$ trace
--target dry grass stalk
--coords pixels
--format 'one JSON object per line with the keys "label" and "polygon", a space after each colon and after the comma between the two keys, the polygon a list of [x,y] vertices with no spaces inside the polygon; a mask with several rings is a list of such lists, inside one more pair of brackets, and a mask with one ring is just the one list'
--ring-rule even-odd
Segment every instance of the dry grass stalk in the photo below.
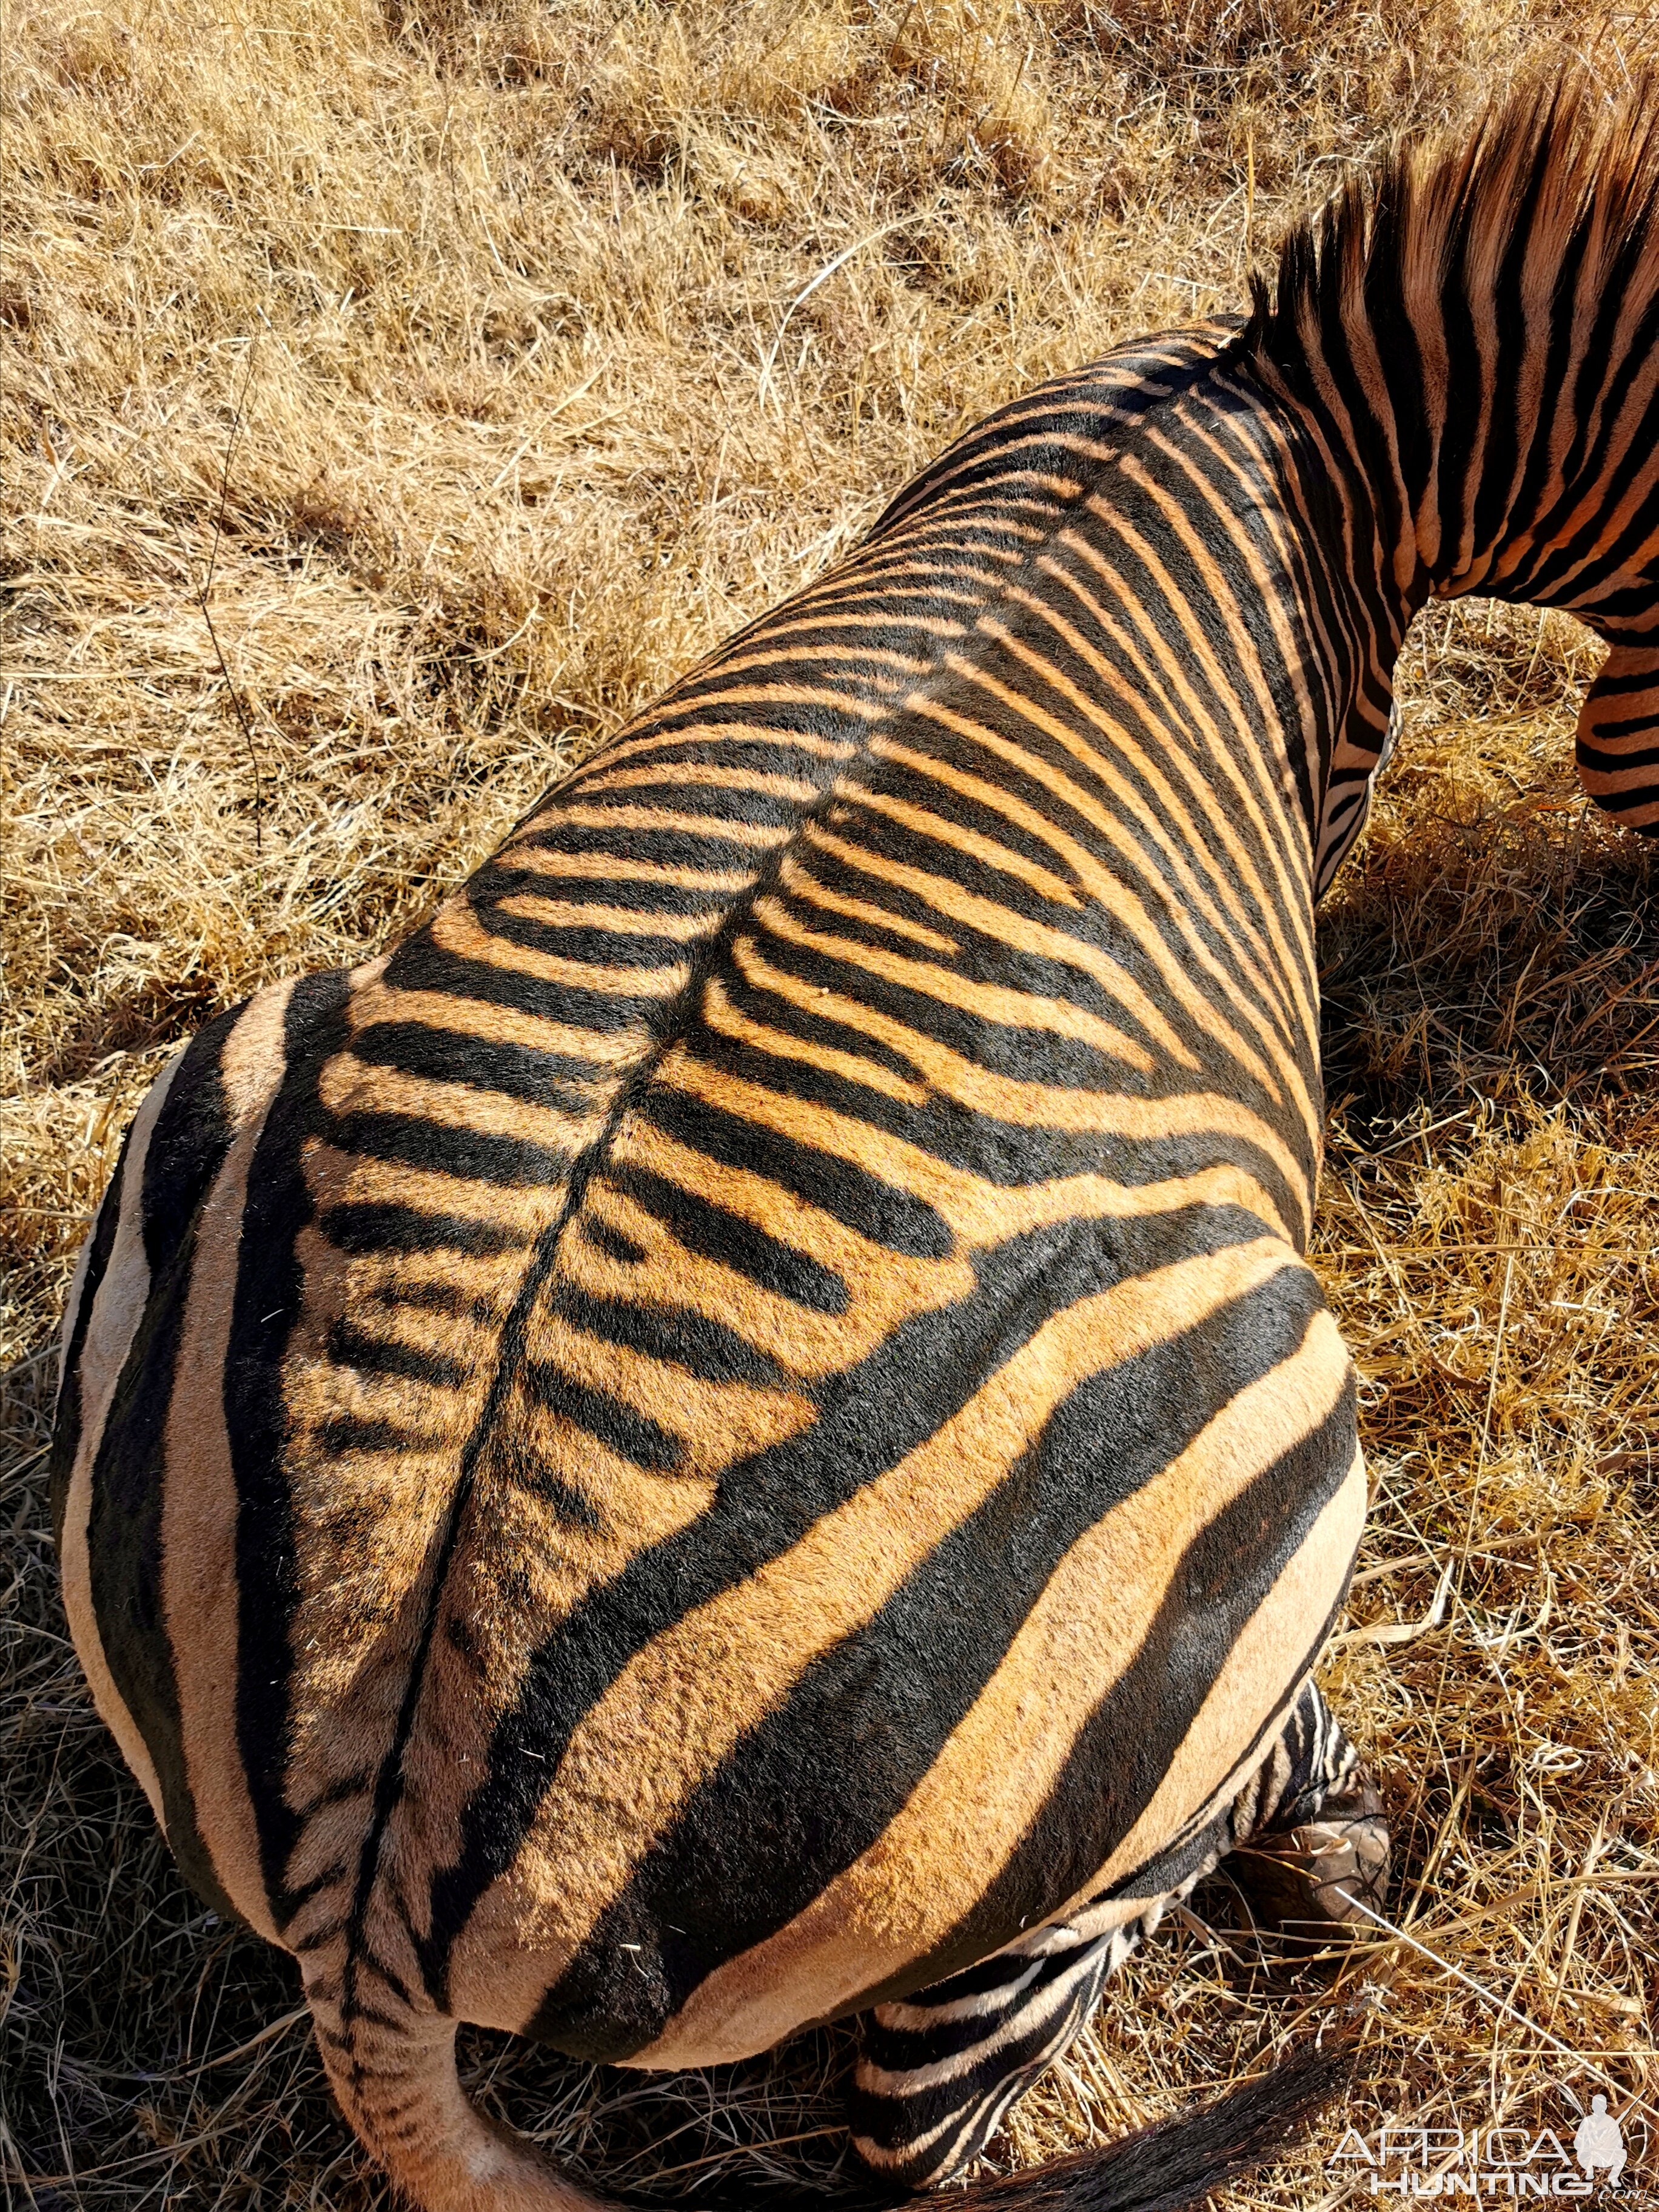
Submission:
{"label": "dry grass stalk", "polygon": [[[271,975],[360,957],[412,922],[547,781],[723,631],[825,563],[915,465],[990,404],[1119,337],[1238,302],[1250,253],[1395,125],[1457,119],[1522,64],[1571,50],[1612,83],[1655,44],[1650,27],[1557,0],[15,0],[7,36],[2,410],[11,596],[6,647],[5,1358],[0,1948],[0,2164],[16,2203],[46,2209],[367,2207],[382,2200],[326,2099],[279,1960],[209,1923],[182,1889],[79,1684],[55,1599],[41,1483],[56,1314],[74,1250],[136,1096],[178,1036]],[[1659,1796],[1659,864],[1583,809],[1566,742],[1593,647],[1571,623],[1476,606],[1429,615],[1408,648],[1408,731],[1368,839],[1324,917],[1332,1125],[1319,1260],[1363,1370],[1377,1505],[1332,1685],[1396,1808],[1412,1934],[1652,2106]],[[1266,1964],[1216,1888],[1127,1972],[1073,2057],[1017,2109],[993,2161],[1037,2160],[1168,2107],[1340,2016],[1364,2022],[1368,2073],[1352,2117],[1561,2122],[1592,2079],[1408,1947],[1379,1940],[1326,1986]],[[578,2166],[669,2197],[833,2172],[843,2034],[829,2033],[768,2063],[667,2082],[600,2073],[480,2036],[472,2065],[503,2106]],[[1324,2140],[1238,2203],[1326,2206]]]}

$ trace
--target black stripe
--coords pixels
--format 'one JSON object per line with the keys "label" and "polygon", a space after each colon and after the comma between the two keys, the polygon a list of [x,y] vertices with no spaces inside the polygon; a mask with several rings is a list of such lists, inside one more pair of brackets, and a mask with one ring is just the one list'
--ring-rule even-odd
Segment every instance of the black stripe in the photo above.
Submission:
{"label": "black stripe", "polygon": [[560,1181],[570,1167],[572,1156],[524,1139],[490,1133],[414,1115],[387,1112],[354,1111],[335,1117],[328,1134],[342,1152],[399,1164],[457,1180],[485,1182],[501,1187],[545,1187]]}
{"label": "black stripe", "polygon": [[687,1249],[731,1269],[768,1291],[813,1311],[834,1316],[846,1312],[850,1297],[843,1279],[811,1255],[778,1237],[704,1195],[651,1171],[626,1164],[609,1164],[602,1182],[661,1221]]}
{"label": "black stripe", "polygon": [[651,1085],[639,1102],[637,1110],[666,1135],[719,1163],[748,1170],[824,1212],[868,1239],[907,1256],[941,1259],[949,1255],[954,1239],[942,1216],[926,1202],[829,1153],[797,1143],[665,1085]]}
{"label": "black stripe", "polygon": [[[558,854],[551,849],[544,837],[515,847],[484,863],[468,884],[469,896],[476,905],[514,896],[530,896],[562,899],[576,905],[590,902],[645,915],[717,917],[724,910],[729,893],[691,887],[667,877],[657,878],[629,875],[609,879],[560,872]],[[549,796],[572,797],[564,786]]]}
{"label": "black stripe", "polygon": [[[1578,763],[1593,770],[1606,772],[1659,767],[1659,744],[1611,751],[1581,738],[1577,743],[1576,754]],[[1645,718],[1641,720],[1620,724],[1598,724],[1595,732],[1599,738],[1612,738],[1626,733],[1633,734],[1659,726],[1655,719]],[[1640,795],[1633,792],[1616,795],[1632,800]]]}
{"label": "black stripe", "polygon": [[146,1255],[153,1276],[159,1278],[171,1264],[224,1161],[233,1133],[218,1067],[223,1047],[246,1006],[245,1000],[210,1023],[191,1041],[155,1123],[143,1167],[141,1219]]}
{"label": "black stripe", "polygon": [[335,1323],[329,1334],[329,1356],[336,1364],[361,1373],[384,1375],[436,1387],[456,1389],[467,1381],[470,1369],[466,1362],[428,1349],[372,1335],[343,1317]]}
{"label": "black stripe", "polygon": [[[330,1417],[322,1423],[317,1433],[317,1443],[324,1455],[427,1453],[441,1449],[448,1440],[446,1431],[440,1427],[422,1433],[387,1419],[352,1413],[341,1413]],[[360,1510],[353,1515],[368,1534],[372,1522],[367,1514]]]}
{"label": "black stripe", "polygon": [[526,1363],[522,1372],[525,1391],[534,1403],[588,1432],[611,1451],[640,1467],[661,1473],[673,1472],[685,1457],[681,1440],[651,1419],[602,1389],[578,1382],[553,1364]]}
{"label": "black stripe", "polygon": [[[585,1534],[599,1533],[607,1526],[604,1516],[594,1502],[569,1479],[569,1469],[550,1465],[524,1437],[500,1432],[492,1440],[490,1464],[493,1479],[506,1486],[524,1490],[544,1503],[566,1526]],[[445,1633],[459,1648],[469,1648],[470,1642],[462,1615],[451,1615]]]}
{"label": "black stripe", "polygon": [[610,1034],[640,1021],[657,1001],[549,983],[541,976],[517,969],[453,953],[438,945],[423,932],[397,949],[384,974],[388,987],[498,1006],[544,1018],[551,1018],[602,1034]]}
{"label": "black stripe", "polygon": [[[392,1312],[406,1308],[468,1319],[485,1327],[499,1326],[503,1310],[493,1300],[463,1283],[415,1279],[378,1282],[366,1291],[366,1305],[384,1307]],[[509,1243],[528,1243],[526,1239],[509,1239]]]}
{"label": "black stripe", "polygon": [[350,1049],[359,1060],[440,1081],[467,1084],[481,1091],[500,1092],[526,1102],[566,1110],[588,1110],[592,1103],[590,1086],[599,1072],[594,1062],[412,1022],[372,1024],[355,1033]]}
{"label": "black stripe", "polygon": [[299,1600],[299,1566],[286,1458],[289,1434],[281,1369],[290,1333],[302,1309],[303,1277],[295,1242],[313,1212],[303,1163],[311,1141],[327,1133],[330,1118],[316,1094],[324,1064],[347,1044],[347,977],[338,970],[300,981],[291,993],[284,1022],[285,1078],[269,1110],[250,1169],[225,1375],[225,1406],[238,1503],[236,1557],[239,1604],[236,1705],[238,1744],[253,1808],[265,1887],[279,1924],[286,1916],[284,1873],[301,1825],[284,1794],[291,1716],[289,1622]]}
{"label": "black stripe", "polygon": [[[431,1212],[408,1206],[388,1202],[342,1202],[324,1209],[319,1224],[327,1238],[342,1252],[351,1255],[413,1254],[446,1250],[489,1256],[528,1245],[528,1238],[511,1228],[475,1218]],[[400,1290],[398,1296],[410,1303],[420,1303],[413,1288]]]}
{"label": "black stripe", "polygon": [[166,1435],[194,1266],[199,1209],[221,1166],[234,1133],[219,1073],[220,1055],[240,1008],[209,1024],[188,1048],[153,1126],[140,1193],[144,1243],[152,1276],[148,1294],[112,1400],[94,1468],[88,1538],[92,1601],[106,1659],[118,1693],[140,1730],[157,1776],[167,1839],[185,1878],[211,1908],[239,1923],[241,1917],[224,1891],[200,1832],[185,1765],[178,1687],[163,1598],[161,1536]]}
{"label": "black stripe", "polygon": [[626,1265],[638,1265],[648,1256],[645,1248],[590,1214],[584,1214],[578,1224],[581,1235],[594,1249]]}
{"label": "black stripe", "polygon": [[[721,837],[717,817],[711,817],[707,828],[695,831],[669,826],[645,828],[624,821],[602,826],[564,821],[550,811],[539,829],[524,837],[517,849],[528,854],[542,852],[564,856],[604,856],[635,864],[646,863],[665,871],[724,875],[756,873],[768,848],[745,839]],[[597,811],[606,795],[596,794],[584,804]],[[558,797],[577,804],[574,793]],[[386,980],[402,981],[388,969]]]}
{"label": "black stripe", "polygon": [[1639,694],[1659,690],[1659,651],[1644,650],[1641,664],[1621,672],[1615,672],[1610,661],[1596,677],[1591,688],[1596,699],[1629,693]]}
{"label": "black stripe", "polygon": [[678,1366],[711,1383],[741,1382],[761,1388],[786,1386],[792,1380],[773,1358],[758,1350],[733,1328],[693,1309],[660,1303],[640,1303],[598,1296],[573,1288],[560,1288],[553,1302],[553,1311],[584,1334]]}

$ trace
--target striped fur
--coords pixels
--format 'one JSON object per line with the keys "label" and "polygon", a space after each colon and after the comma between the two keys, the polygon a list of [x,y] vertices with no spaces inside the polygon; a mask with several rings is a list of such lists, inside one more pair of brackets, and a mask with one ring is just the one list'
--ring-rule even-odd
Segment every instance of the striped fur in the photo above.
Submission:
{"label": "striped fur", "polygon": [[1312,1819],[1353,1782],[1359,1756],[1312,1683],[1299,1696],[1274,1748],[1233,1802],[1188,1844],[1178,1865],[1167,1863],[1057,1921],[1044,1923],[943,1982],[874,2008],[865,2026],[850,2118],[855,2151],[870,2172],[916,2191],[943,2180],[978,2154],[1012,2102],[1065,2050],[1091,2014],[1105,1982],[1138,1943],[1223,1858]]}
{"label": "striped fur", "polygon": [[[1603,115],[1581,87],[1515,104],[1462,147],[1396,161],[1294,237],[1250,319],[1150,338],[1056,380],[981,423],[904,490],[851,558],[727,644],[549,795],[430,924],[378,961],[268,990],[198,1035],[143,1103],[87,1250],[67,1317],[55,1474],[69,1620],[96,1698],[195,1885],[299,1958],[331,2080],[363,2140],[431,2212],[588,2202],[470,2112],[453,2073],[456,2021],[518,2029],[588,2057],[663,2068],[735,2058],[822,2018],[904,2004],[994,1958],[1056,1960],[1081,1930],[1107,1946],[1043,1996],[1057,2030],[1082,2016],[1121,1928],[1181,1889],[1300,1745],[1298,1700],[1341,1601],[1365,1505],[1348,1358],[1306,1262],[1322,1118],[1311,907],[1359,830],[1390,726],[1392,666],[1411,616],[1429,597],[1479,591],[1577,611],[1613,644],[1578,738],[1586,787],[1632,827],[1659,829],[1656,158],[1650,101]],[[972,2099],[993,2114],[1054,2042],[1034,2014],[988,2034]],[[1151,2203],[1100,2171],[1089,2202]]]}

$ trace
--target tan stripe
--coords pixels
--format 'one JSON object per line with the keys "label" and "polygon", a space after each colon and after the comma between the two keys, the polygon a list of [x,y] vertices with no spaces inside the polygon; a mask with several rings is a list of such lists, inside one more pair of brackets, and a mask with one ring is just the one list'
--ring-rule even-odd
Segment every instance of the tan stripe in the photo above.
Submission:
{"label": "tan stripe", "polygon": [[[878,719],[881,712],[856,694],[791,681],[769,684],[729,685],[725,681],[731,665],[723,658],[715,661],[704,680],[677,697],[699,709],[718,705],[820,705],[868,719]],[[750,633],[751,643],[766,632]],[[664,712],[664,703],[658,702],[657,714]],[[787,743],[791,733],[779,733]]]}
{"label": "tan stripe", "polygon": [[348,992],[354,996],[366,992],[383,976],[391,957],[391,951],[388,950],[346,971]]}
{"label": "tan stripe", "polygon": [[1008,1188],[981,1184],[976,1200],[964,1200],[959,1212],[958,1233],[966,1243],[984,1245],[1004,1241],[1038,1227],[1091,1219],[1141,1219],[1196,1206],[1238,1208],[1258,1217],[1271,1233],[1287,1243],[1294,1243],[1293,1234],[1264,1186],[1246,1170],[1226,1163],[1190,1175],[1145,1184],[1123,1183],[1104,1176],[1082,1175]]}
{"label": "tan stripe", "polygon": [[786,841],[790,833],[786,828],[750,823],[723,817],[679,813],[670,809],[622,805],[560,804],[555,813],[551,810],[540,826],[545,829],[553,823],[609,830],[633,829],[646,831],[678,831],[715,843],[738,843],[766,849]]}
{"label": "tan stripe", "polygon": [[[355,1369],[330,1358],[290,1361],[285,1377],[285,1397],[295,1455],[308,1452],[316,1459],[342,1468],[348,1464],[378,1490],[399,1479],[397,1470],[408,1462],[442,1459],[465,1439],[456,1433],[466,1423],[474,1395],[472,1376],[455,1385],[438,1384]],[[345,1449],[338,1443],[323,1447],[314,1431],[340,1419],[387,1425],[396,1440]],[[420,1348],[431,1353],[453,1338],[451,1328],[430,1328]],[[445,1318],[429,1315],[422,1317],[431,1323]],[[342,1475],[339,1496],[347,1495]]]}
{"label": "tan stripe", "polygon": [[286,1067],[285,1025],[294,988],[292,978],[260,991],[250,1002],[226,1039],[221,1055],[219,1074],[233,1125],[239,1128],[253,1113],[263,1113]]}
{"label": "tan stripe", "polygon": [[[826,608],[820,615],[804,601],[795,602],[791,612],[808,618],[756,632],[757,641],[795,630],[809,635],[838,621],[845,627],[870,629],[889,636],[895,629],[940,638],[964,634],[954,618],[931,611],[942,603],[978,611],[1001,586],[1002,578],[977,575],[953,564],[948,581],[943,580],[938,558],[916,557],[917,549],[907,544],[893,556],[863,563],[823,595]],[[907,611],[893,605],[895,593],[906,590],[913,579],[916,594],[927,606]],[[954,589],[953,584],[978,582],[984,587],[978,591]]]}
{"label": "tan stripe", "polygon": [[[304,1168],[308,1191],[318,1212],[337,1206],[374,1204],[394,1206],[486,1225],[528,1245],[556,1214],[562,1201],[564,1184],[503,1186],[457,1177],[342,1151],[315,1139],[304,1149]],[[468,1255],[463,1264],[493,1268],[501,1263],[493,1255],[487,1262]],[[463,1264],[460,1255],[451,1255],[451,1266]]]}
{"label": "tan stripe", "polygon": [[[823,633],[838,630],[873,631],[897,627],[940,639],[960,639],[968,634],[966,625],[953,619],[908,615],[889,610],[884,624],[881,618],[883,592],[873,585],[865,589],[830,594],[837,606],[850,606],[866,600],[877,611],[870,615],[843,611],[813,612],[803,600],[791,601],[783,611],[790,617],[748,633],[748,643],[774,645],[792,635],[810,640]],[[907,560],[890,566],[893,575],[912,574],[922,583],[936,575],[930,563]],[[975,608],[983,603],[978,598],[951,594]]]}
{"label": "tan stripe", "polygon": [[[833,2015],[944,1942],[996,1878],[1057,1784],[1081,1730],[1135,1654],[1189,1545],[1284,1449],[1315,1429],[1341,1397],[1349,1363],[1333,1321],[1321,1312],[1299,1352],[1241,1393],[1153,1480],[1106,1515],[1066,1553],[990,1681],[880,1840],[784,1929],[717,1971],[701,1984],[664,2034],[631,2063],[659,2067],[714,2063],[765,2049],[809,2020]],[[1287,1661],[1305,1652],[1309,1626],[1330,1610],[1357,1542],[1364,1509],[1364,1480],[1345,1486],[1270,1592],[1209,1694],[1157,1797],[1157,1818],[1144,1817],[1089,1888],[1149,1858],[1219,1787],[1237,1761],[1237,1748],[1283,1703]]]}
{"label": "tan stripe", "polygon": [[[881,580],[924,566],[935,579],[982,586],[973,596],[976,604],[984,604],[1004,589],[1008,573],[1021,565],[1027,545],[1050,537],[1061,510],[1053,502],[1018,496],[1002,502],[997,513],[1008,535],[1023,542],[1013,547],[972,533],[991,529],[980,503],[966,499],[920,512],[879,546],[881,556],[858,567],[859,580]],[[1041,517],[1040,522],[1020,525],[1014,518],[1020,514]],[[977,566],[980,561],[996,564],[993,568]],[[840,603],[849,603],[854,595],[849,592]]]}
{"label": "tan stripe", "polygon": [[[1592,785],[1586,779],[1586,787],[1593,798],[1602,801],[1622,788],[1640,787],[1654,782],[1654,770],[1628,771],[1625,776],[1600,778]],[[1634,830],[1644,828],[1659,822],[1659,791],[1651,801],[1619,809],[1614,817],[1620,826]]]}
{"label": "tan stripe", "polygon": [[[858,743],[803,731],[784,731],[769,725],[675,720],[671,726],[637,726],[639,734],[622,736],[601,748],[562,790],[584,791],[587,768],[607,770],[620,761],[650,757],[693,742],[715,742],[724,744],[786,744],[790,750],[834,762],[848,760],[858,751]],[[887,658],[908,672],[922,672],[928,664],[895,654],[862,653],[852,648],[824,647],[814,654],[814,659],[844,657],[851,662]],[[702,708],[707,699],[694,686],[654,707],[651,716],[660,719]],[[793,665],[796,657],[767,651],[721,661],[722,674],[753,666]]]}
{"label": "tan stripe", "polygon": [[[689,969],[681,959],[650,968],[607,967],[533,950],[486,930],[470,905],[460,900],[441,908],[430,925],[433,941],[443,949],[495,969],[548,982],[626,999],[667,998],[682,986]],[[634,1025],[636,1036],[645,1033],[642,1020]]]}
{"label": "tan stripe", "polygon": [[[1117,448],[1071,438],[1050,439],[1045,435],[1014,436],[989,450],[978,441],[978,430],[972,428],[926,472],[928,494],[941,489],[965,469],[1001,465],[1005,455],[1030,447],[1041,452],[1054,441],[1071,447],[1096,462],[1112,459]],[[1063,502],[1076,499],[1082,488],[1077,480],[1040,469],[1011,468],[998,476],[996,489],[999,495],[1014,484],[1034,486]],[[943,465],[958,452],[960,456],[945,474]],[[975,499],[984,499],[984,488],[975,486]]]}
{"label": "tan stripe", "polygon": [[286,983],[256,998],[226,1042],[221,1074],[239,1128],[201,1212],[164,1443],[161,1540],[163,1616],[177,1683],[185,1768],[201,1838],[224,1892],[257,1933],[274,1942],[278,1935],[265,1892],[256,1819],[237,1738],[239,1590],[236,1535],[239,1505],[223,1395],[249,1171],[270,1103],[282,1080],[283,1021],[293,986]]}
{"label": "tan stripe", "polygon": [[456,1995],[490,1977],[495,2002],[506,1996],[503,1956],[525,1959],[519,2020],[530,2017],[560,1959],[574,1952],[693,1791],[719,1766],[742,1734],[782,1702],[814,1659],[861,1628],[936,1546],[990,1496],[1079,1381],[1187,1329],[1299,1262],[1280,1243],[1266,1237],[1123,1282],[1050,1317],[954,1416],[903,1460],[816,1522],[797,1545],[657,1635],[582,1718],[512,1869],[483,1899],[457,1952]]}
{"label": "tan stripe", "polygon": [[590,880],[604,884],[639,882],[668,885],[702,893],[740,893],[754,881],[754,871],[725,872],[664,864],[598,853],[565,854],[536,846],[535,839],[558,827],[561,816],[554,806],[531,817],[498,849],[493,864],[506,866],[505,856],[512,853],[511,871],[516,876],[550,882]]}
{"label": "tan stripe", "polygon": [[464,1082],[411,1074],[403,1070],[360,1060],[350,1050],[332,1054],[319,1073],[317,1093],[331,1114],[392,1113],[427,1121],[436,1127],[520,1139],[572,1159],[603,1127],[602,1111],[582,1115],[532,1103],[508,1092],[493,1091]]}
{"label": "tan stripe", "polygon": [[[582,780],[579,788],[584,798],[596,792],[619,789],[660,788],[668,781],[676,789],[705,788],[767,794],[807,805],[820,796],[820,785],[802,778],[737,764],[730,766],[677,761],[657,766],[634,765],[609,769]],[[780,734],[774,731],[766,732],[776,744]]]}
{"label": "tan stripe", "polygon": [[[844,664],[868,677],[881,670],[891,671],[895,678],[924,677],[935,662],[884,647],[820,642],[811,647],[810,663]],[[770,732],[774,742],[784,739],[791,749],[801,747],[827,756],[847,757],[857,750],[851,743],[839,743],[793,731]],[[758,666],[777,665],[779,658],[776,650],[738,654],[721,663],[723,672],[731,672]],[[711,726],[707,734],[717,734],[716,726]]]}
{"label": "tan stripe", "polygon": [[[622,1261],[578,1235],[566,1237],[560,1249],[560,1277],[596,1294],[640,1301],[670,1292],[678,1304],[736,1331],[760,1353],[806,1379],[836,1371],[858,1356],[867,1340],[881,1342],[887,1322],[886,1310],[866,1328],[856,1307],[851,1327],[845,1315],[827,1315],[804,1309],[742,1273],[682,1244],[667,1226],[600,1175],[587,1188],[580,1220],[596,1220],[632,1241],[645,1255],[639,1261]],[[702,1194],[753,1220],[764,1215],[764,1200],[748,1190]],[[671,1175],[693,1166],[665,1139],[645,1157],[653,1172]],[[962,1263],[963,1278],[971,1283],[971,1271]]]}
{"label": "tan stripe", "polygon": [[587,927],[620,934],[657,937],[687,941],[709,933],[717,922],[708,914],[676,914],[557,898],[524,891],[490,901],[491,910],[519,916],[554,927]]}
{"label": "tan stripe", "polygon": [[150,1273],[142,1240],[142,1200],[144,1164],[157,1118],[183,1060],[182,1046],[149,1088],[139,1107],[127,1140],[117,1229],[105,1271],[94,1299],[77,1370],[81,1397],[81,1430],[67,1493],[60,1559],[64,1598],[70,1632],[99,1713],[115,1737],[125,1761],[145,1790],[158,1823],[165,1826],[159,1778],[141,1731],[116,1688],[105,1652],[92,1595],[89,1528],[93,1496],[93,1473],[116,1388],[150,1293]]}

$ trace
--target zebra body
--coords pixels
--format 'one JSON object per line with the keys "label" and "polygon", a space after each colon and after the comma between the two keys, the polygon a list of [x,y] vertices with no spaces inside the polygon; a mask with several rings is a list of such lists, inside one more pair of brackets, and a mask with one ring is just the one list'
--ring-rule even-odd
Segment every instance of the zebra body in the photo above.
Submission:
{"label": "zebra body", "polygon": [[[431,2206],[570,2204],[574,2192],[481,2131],[454,2082],[455,2021],[518,2029],[591,2058],[670,2067],[746,2056],[809,2022],[875,2008],[876,2040],[991,1955],[1062,1960],[1042,1984],[1059,2034],[1141,1923],[1237,1842],[1342,1599],[1365,1507],[1349,1361],[1306,1261],[1321,1133],[1312,903],[1358,832],[1390,726],[1394,656],[1429,593],[1480,590],[1577,609],[1615,641],[1580,732],[1586,785],[1635,827],[1659,826],[1659,777],[1643,734],[1655,619],[1654,162],[1639,113],[1596,129],[1571,100],[1517,110],[1476,143],[1342,201],[1252,316],[1127,347],[1002,409],[915,480],[850,560],[727,644],[552,793],[421,932],[363,968],[275,986],[198,1035],[140,1109],[70,1298],[55,1468],[69,1618],[96,1698],[197,1889],[299,1957],[331,2079],[366,2142]],[[866,2133],[869,2161],[935,2179],[1002,2108],[999,2075],[934,2129],[946,2166]],[[1348,1772],[1339,1731],[1289,1795],[1315,1807]]]}

